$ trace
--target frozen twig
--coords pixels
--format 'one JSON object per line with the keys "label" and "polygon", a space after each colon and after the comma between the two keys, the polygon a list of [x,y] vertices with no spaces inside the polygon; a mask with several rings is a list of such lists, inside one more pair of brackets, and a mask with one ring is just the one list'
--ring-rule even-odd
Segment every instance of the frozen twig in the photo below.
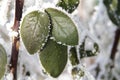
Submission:
{"label": "frozen twig", "polygon": [[[110,59],[114,62],[115,57],[117,50],[118,45],[120,37],[120,29],[118,28],[115,33],[115,36],[113,46],[111,52]],[[114,65],[110,66],[113,67],[114,67]]]}
{"label": "frozen twig", "polygon": [[13,31],[17,32],[19,34],[17,36],[13,36],[12,49],[12,54],[10,62],[10,70],[13,74],[13,80],[17,80],[17,65],[19,50],[19,41],[20,43],[19,31],[20,21],[22,16],[22,12],[24,0],[16,0],[15,11],[15,19],[13,27],[12,26]]}

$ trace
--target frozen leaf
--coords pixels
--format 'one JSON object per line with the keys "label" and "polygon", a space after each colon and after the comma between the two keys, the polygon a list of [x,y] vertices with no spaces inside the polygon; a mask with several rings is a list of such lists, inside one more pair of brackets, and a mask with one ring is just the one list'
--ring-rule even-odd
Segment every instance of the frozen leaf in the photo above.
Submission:
{"label": "frozen leaf", "polygon": [[28,52],[32,54],[36,52],[41,48],[43,47],[43,42],[44,44],[47,38],[49,33],[49,29],[48,27],[50,23],[49,20],[48,15],[45,13],[37,11],[34,11],[30,13],[25,16],[22,22],[21,29],[21,36],[25,46],[28,51]]}
{"label": "frozen leaf", "polygon": [[69,17],[64,13],[56,9],[51,8],[47,8],[49,9],[46,9],[46,11],[51,17],[53,29],[52,31],[52,35],[55,39],[57,42],[61,42],[62,44],[73,45],[77,45],[78,43],[78,32],[76,26],[72,20],[69,18],[71,17]]}
{"label": "frozen leaf", "polygon": [[84,69],[83,71],[80,67],[76,66],[72,69],[72,75],[74,80],[81,80],[82,77],[86,75],[85,74]]}
{"label": "frozen leaf", "polygon": [[85,40],[80,46],[79,51],[80,54],[80,58],[82,58],[86,57],[85,48]]}
{"label": "frozen leaf", "polygon": [[120,3],[120,0],[104,0],[104,3],[106,7],[109,17],[113,23],[117,25],[118,27],[120,24],[120,16],[119,18],[120,14],[120,5],[119,7]]}
{"label": "frozen leaf", "polygon": [[[99,50],[99,47],[97,43],[94,43],[93,48],[95,49],[91,50],[85,50],[85,42],[83,42],[80,46],[79,50],[80,56],[80,58],[89,57],[96,56],[96,54]],[[91,47],[92,47],[92,46],[91,45]]]}
{"label": "frozen leaf", "polygon": [[53,40],[49,40],[47,44],[46,43],[46,47],[40,52],[40,60],[42,64],[45,69],[50,75],[54,77],[58,77],[64,69],[67,62],[67,47],[60,44],[58,44],[54,41]]}
{"label": "frozen leaf", "polygon": [[58,4],[56,5],[60,7],[61,7],[67,11],[68,13],[72,13],[78,6],[79,4],[79,0],[59,0]]}
{"label": "frozen leaf", "polygon": [[2,45],[0,43],[0,80],[2,78],[5,72],[5,70],[7,62],[7,57],[6,52]]}
{"label": "frozen leaf", "polygon": [[98,52],[99,51],[99,47],[97,43],[94,43],[94,53]]}
{"label": "frozen leaf", "polygon": [[76,65],[79,64],[79,61],[77,56],[77,52],[75,47],[72,47],[70,50],[70,60],[72,65]]}

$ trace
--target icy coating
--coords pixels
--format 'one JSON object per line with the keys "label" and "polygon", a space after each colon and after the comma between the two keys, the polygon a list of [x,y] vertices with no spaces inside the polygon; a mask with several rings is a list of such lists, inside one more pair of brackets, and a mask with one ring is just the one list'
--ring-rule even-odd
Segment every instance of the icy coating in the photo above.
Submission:
{"label": "icy coating", "polygon": [[[102,0],[80,0],[81,2],[78,9],[75,10],[72,14],[68,14],[66,11],[61,9],[63,8],[57,8],[66,13],[75,21],[75,26],[76,24],[79,34],[79,46],[83,42],[85,37],[87,36],[99,45],[100,49],[100,53],[95,57],[87,58],[82,59],[84,60],[79,59],[80,63],[80,65],[74,66],[75,67],[77,67],[84,72],[84,75],[82,77],[78,77],[74,79],[75,80],[111,80],[111,77],[114,77],[118,80],[120,79],[120,45],[119,43],[117,54],[115,60],[115,65],[114,69],[110,72],[109,73],[109,68],[108,66],[111,62],[109,58],[114,38],[114,33],[116,29],[116,26],[112,23],[108,17],[105,6],[103,4]],[[65,69],[61,75],[57,78],[52,78],[51,76],[44,74],[44,72],[42,69],[41,63],[40,64],[38,53],[35,54],[31,56],[32,55],[29,55],[23,44],[22,40],[21,39],[20,49],[20,53],[18,63],[18,78],[17,80],[61,80],[74,80],[73,79],[73,75],[72,77],[71,72],[72,68],[73,70],[73,66],[71,64],[69,59],[67,65],[65,68]],[[12,26],[14,22],[14,0],[0,0],[0,15],[1,13],[0,20],[0,44],[2,44],[6,50],[8,58],[8,63],[10,58],[11,52],[11,48],[12,42],[11,44],[12,37],[13,35],[17,35],[16,32],[12,32],[11,29]],[[23,13],[24,16],[22,17],[24,18],[25,15],[30,12],[36,10],[44,11],[44,9],[49,7],[56,8],[55,5],[56,4],[58,0],[25,0],[25,3]],[[4,78],[3,76],[2,80],[13,80],[13,75],[8,72],[6,72]],[[92,47],[86,45],[87,50],[88,49],[92,49]],[[98,75],[96,75],[96,70],[100,71],[99,72]],[[78,53],[78,59],[80,55]],[[52,37],[53,39],[55,38],[53,37]],[[79,75],[74,75],[77,76]]]}

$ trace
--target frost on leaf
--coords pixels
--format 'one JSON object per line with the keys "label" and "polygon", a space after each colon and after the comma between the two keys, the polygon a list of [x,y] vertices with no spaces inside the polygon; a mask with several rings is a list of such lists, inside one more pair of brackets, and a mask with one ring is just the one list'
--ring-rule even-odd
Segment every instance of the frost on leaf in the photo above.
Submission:
{"label": "frost on leaf", "polygon": [[79,62],[77,55],[76,47],[72,47],[70,50],[70,60],[72,65],[76,65],[80,63]]}
{"label": "frost on leaf", "polygon": [[[91,46],[93,49],[85,49],[85,40],[80,46],[79,48],[80,58],[89,57],[96,56],[98,51],[99,51],[99,47],[97,43],[94,42]],[[86,45],[88,46],[88,42]]]}
{"label": "frost on leaf", "polygon": [[[82,43],[81,45],[79,45],[79,48],[73,47],[70,49],[70,60],[72,65],[76,65],[79,64],[79,59],[82,59],[86,57],[93,57],[93,56],[96,56],[99,51],[99,47],[98,44],[96,42],[90,42],[91,41],[91,39],[88,39],[86,38]],[[79,50],[78,50],[79,49]],[[78,56],[79,55],[79,56]],[[78,57],[77,56],[78,56]]]}
{"label": "frost on leaf", "polygon": [[59,0],[58,4],[56,5],[60,7],[61,7],[67,11],[68,13],[72,13],[78,6],[79,4],[79,0]]}
{"label": "frost on leaf", "polygon": [[48,26],[50,25],[49,19],[47,14],[42,12],[36,11],[34,11],[30,13],[25,16],[22,22],[21,28],[20,33],[21,31],[21,36],[25,46],[29,53],[33,54],[34,53],[41,49],[43,47],[43,43],[45,43],[46,39],[47,39],[49,34],[49,30]]}
{"label": "frost on leaf", "polygon": [[78,32],[76,26],[69,16],[68,16],[64,13],[56,9],[51,8],[47,8],[49,9],[46,9],[46,12],[50,15],[52,22],[53,30],[52,31],[52,35],[55,39],[57,42],[61,42],[62,44],[73,45],[71,46],[78,45]]}
{"label": "frost on leaf", "polygon": [[94,80],[96,79],[92,76],[94,75],[89,74],[91,73],[89,72],[84,68],[87,68],[83,65],[79,64],[79,65],[73,67],[72,72],[73,80]]}
{"label": "frost on leaf", "polygon": [[6,52],[2,45],[0,43],[0,80],[2,78],[5,72],[5,67],[7,63],[7,57]]}
{"label": "frost on leaf", "polygon": [[104,0],[104,3],[106,7],[109,17],[114,24],[118,26],[120,25],[120,16],[119,18],[120,14],[120,0]]}
{"label": "frost on leaf", "polygon": [[50,75],[54,77],[58,77],[63,71],[67,62],[67,47],[63,45],[59,44],[58,44],[54,41],[53,40],[49,40],[47,44],[46,43],[46,47],[43,49],[44,50],[40,52],[40,60],[42,64],[45,69]]}
{"label": "frost on leaf", "polygon": [[83,71],[80,67],[76,66],[74,67],[73,67],[72,71],[72,75],[74,80],[81,80],[81,78],[85,76],[85,74],[84,69]]}

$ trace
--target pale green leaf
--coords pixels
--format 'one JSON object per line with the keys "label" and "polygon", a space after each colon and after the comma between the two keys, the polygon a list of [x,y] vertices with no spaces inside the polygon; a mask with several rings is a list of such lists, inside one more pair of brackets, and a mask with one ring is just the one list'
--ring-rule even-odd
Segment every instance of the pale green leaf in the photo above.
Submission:
{"label": "pale green leaf", "polygon": [[22,22],[21,28],[20,33],[21,31],[21,36],[25,46],[28,51],[28,52],[32,54],[36,52],[43,47],[43,42],[44,44],[48,36],[49,32],[49,27],[48,29],[49,23],[50,25],[49,19],[47,14],[39,11],[34,11],[32,12],[31,12],[25,16]]}
{"label": "pale green leaf", "polygon": [[50,75],[54,77],[58,77],[63,71],[67,62],[67,47],[60,44],[58,44],[54,41],[53,40],[49,40],[47,44],[46,43],[46,47],[43,49],[44,50],[40,52],[40,60],[42,64],[45,69]]}
{"label": "pale green leaf", "polygon": [[78,44],[78,32],[76,26],[69,16],[62,12],[62,11],[55,9],[51,8],[47,8],[49,9],[46,9],[46,11],[51,17],[53,29],[52,32],[52,36],[54,37],[57,42],[61,42],[62,44],[73,45],[71,46],[76,45]]}
{"label": "pale green leaf", "polygon": [[5,70],[7,62],[7,57],[6,52],[2,45],[0,43],[0,80],[2,78],[5,72]]}

